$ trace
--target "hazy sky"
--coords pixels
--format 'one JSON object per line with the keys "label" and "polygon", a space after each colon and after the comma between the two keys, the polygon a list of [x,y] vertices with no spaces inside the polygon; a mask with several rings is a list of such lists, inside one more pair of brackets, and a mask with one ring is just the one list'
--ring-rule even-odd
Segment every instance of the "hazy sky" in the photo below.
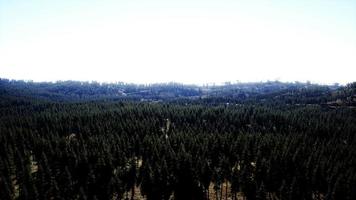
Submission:
{"label": "hazy sky", "polygon": [[322,83],[345,82],[356,81],[356,0],[263,0],[259,1],[247,0],[175,0],[96,0],[0,0],[0,77],[5,78],[35,80],[35,81],[72,80],[122,81],[143,83],[162,82],[206,83],[230,81],[261,81],[270,80],[293,81],[309,81]]}

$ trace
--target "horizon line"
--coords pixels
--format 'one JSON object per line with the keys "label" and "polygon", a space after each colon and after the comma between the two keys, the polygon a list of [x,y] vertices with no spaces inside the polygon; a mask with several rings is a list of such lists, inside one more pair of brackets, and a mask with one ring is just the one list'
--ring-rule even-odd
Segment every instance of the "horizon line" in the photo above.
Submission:
{"label": "horizon line", "polygon": [[247,81],[243,81],[235,80],[233,81],[229,80],[221,82],[216,82],[194,83],[187,83],[176,81],[162,82],[164,81],[150,82],[142,83],[136,82],[118,81],[120,80],[114,81],[108,81],[90,80],[68,79],[45,80],[22,79],[11,78],[5,77],[0,77],[0,80],[17,81],[22,81],[28,83],[54,83],[52,84],[63,82],[76,82],[94,84],[92,83],[107,84],[116,84],[139,85],[144,85],[146,86],[164,84],[175,84],[189,86],[222,86],[227,85],[250,84],[258,84],[271,83],[275,82],[289,84],[308,84],[312,85],[331,86],[345,86],[352,83],[356,82],[356,80],[351,82],[343,83],[336,82],[324,83],[310,80],[306,80],[301,81],[297,80],[289,81],[282,81],[278,79],[271,80]]}

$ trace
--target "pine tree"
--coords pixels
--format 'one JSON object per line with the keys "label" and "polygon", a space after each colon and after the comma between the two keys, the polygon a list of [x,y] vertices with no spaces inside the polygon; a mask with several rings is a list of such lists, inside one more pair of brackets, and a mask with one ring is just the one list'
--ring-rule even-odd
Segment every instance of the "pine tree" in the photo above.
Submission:
{"label": "pine tree", "polygon": [[266,200],[267,198],[267,194],[265,190],[264,183],[262,182],[259,188],[256,193],[256,200]]}

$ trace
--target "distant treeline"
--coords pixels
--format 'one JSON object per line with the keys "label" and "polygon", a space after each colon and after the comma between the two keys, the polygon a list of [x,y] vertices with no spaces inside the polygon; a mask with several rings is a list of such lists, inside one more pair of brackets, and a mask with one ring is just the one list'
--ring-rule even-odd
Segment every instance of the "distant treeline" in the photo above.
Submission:
{"label": "distant treeline", "polygon": [[[169,101],[199,100],[206,99],[206,102],[224,102],[228,101],[240,103],[252,102],[267,103],[272,100],[279,103],[326,103],[329,101],[334,101],[340,98],[343,100],[355,94],[356,83],[351,83],[343,87],[336,85],[331,86],[306,83],[285,83],[276,81],[260,83],[245,83],[227,84],[218,86],[212,85],[202,86],[190,85],[186,85],[175,83],[143,85],[129,84],[119,82],[110,84],[106,83],[69,81],[47,82],[42,82],[38,83],[29,81],[27,82],[4,79],[0,79],[0,93],[3,98],[7,96],[14,97],[18,100],[25,99],[29,97],[39,99],[59,102],[68,101],[95,100],[111,99],[112,100],[144,100],[148,101],[171,100]],[[349,99],[348,103],[353,102]]]}

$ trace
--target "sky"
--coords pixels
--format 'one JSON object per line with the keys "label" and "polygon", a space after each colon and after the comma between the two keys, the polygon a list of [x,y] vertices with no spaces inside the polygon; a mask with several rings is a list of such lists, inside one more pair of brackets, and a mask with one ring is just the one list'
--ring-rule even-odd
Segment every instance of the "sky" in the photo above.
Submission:
{"label": "sky", "polygon": [[338,83],[343,84],[356,81],[356,0],[260,0],[120,0],[63,0],[59,1],[49,0],[0,0],[0,78],[40,81],[72,80],[110,82],[120,81],[134,83],[178,82],[192,84],[220,83],[229,81],[250,82],[273,80],[290,82],[297,81],[327,84]]}

